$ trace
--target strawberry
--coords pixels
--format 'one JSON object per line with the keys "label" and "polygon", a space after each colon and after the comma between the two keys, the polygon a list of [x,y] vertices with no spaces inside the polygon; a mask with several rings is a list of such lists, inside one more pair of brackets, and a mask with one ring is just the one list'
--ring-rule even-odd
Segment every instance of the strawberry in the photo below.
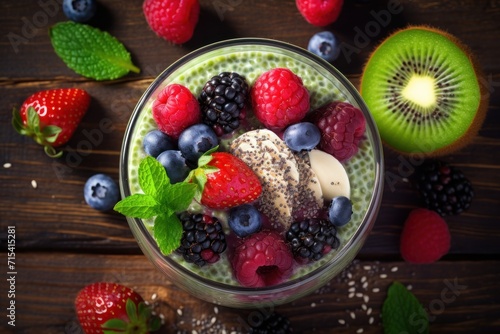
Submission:
{"label": "strawberry", "polygon": [[38,143],[44,146],[45,152],[52,157],[58,157],[62,155],[62,151],[58,153],[55,148],[67,143],[73,134],[81,120],[87,111],[91,100],[90,96],[86,91],[76,88],[62,88],[40,91],[28,97],[22,105],[20,110],[14,109],[12,123],[16,131],[22,135],[30,136]]}
{"label": "strawberry", "polygon": [[80,324],[84,332],[88,334],[93,333],[127,333],[142,334],[157,330],[161,324],[159,318],[152,316],[151,309],[146,306],[142,297],[138,293],[127,287],[116,283],[98,282],[86,286],[79,292],[75,300],[75,306]]}
{"label": "strawberry", "polygon": [[145,0],[143,4],[143,12],[150,28],[159,36],[176,44],[181,44],[186,42],[191,39],[198,21],[200,6],[198,0]]}
{"label": "strawberry", "polygon": [[341,11],[343,4],[343,0],[296,0],[296,5],[299,11],[306,21],[313,25],[320,27],[328,25],[336,21]]}
{"label": "strawberry", "polygon": [[227,152],[213,152],[217,147],[203,155],[198,162],[198,167],[189,174],[188,179],[199,184],[200,194],[200,203],[212,209],[227,209],[255,201],[261,195],[262,187],[259,179],[243,160]]}

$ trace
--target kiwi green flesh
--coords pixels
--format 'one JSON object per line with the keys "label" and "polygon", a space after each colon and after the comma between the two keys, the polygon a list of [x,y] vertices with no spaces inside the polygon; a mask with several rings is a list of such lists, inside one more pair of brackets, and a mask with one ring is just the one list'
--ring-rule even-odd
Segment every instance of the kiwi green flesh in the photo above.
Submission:
{"label": "kiwi green flesh", "polygon": [[480,103],[481,96],[479,83],[472,63],[462,49],[448,38],[438,32],[416,28],[399,31],[387,39],[375,50],[365,67],[361,83],[361,93],[378,127],[381,137],[384,142],[398,151],[411,153],[416,152],[429,153],[451,145],[466,133],[473,122]]}

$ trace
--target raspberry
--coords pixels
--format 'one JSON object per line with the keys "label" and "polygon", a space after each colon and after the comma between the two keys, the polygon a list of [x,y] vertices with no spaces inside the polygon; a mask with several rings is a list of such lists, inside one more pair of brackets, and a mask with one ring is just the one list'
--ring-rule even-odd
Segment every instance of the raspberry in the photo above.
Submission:
{"label": "raspberry", "polygon": [[240,126],[240,121],[245,118],[245,113],[243,112],[247,98],[248,92],[248,85],[245,78],[234,72],[224,72],[211,78],[204,86],[199,98],[204,123],[213,127],[215,131],[218,135],[231,132]]}
{"label": "raspberry", "polygon": [[435,211],[442,216],[453,215],[458,214],[469,208],[474,194],[473,189],[470,182],[460,170],[441,161],[432,159],[426,161],[418,167],[411,178],[417,189],[420,193],[424,203],[427,208]]}
{"label": "raspberry", "polygon": [[198,0],[182,0],[178,1],[170,0],[145,0],[143,4],[143,12],[150,27],[157,35],[176,44],[181,44],[186,42],[191,39],[198,20],[200,9]]}
{"label": "raspberry", "polygon": [[263,287],[278,284],[290,277],[293,271],[293,256],[288,246],[282,238],[277,232],[267,230],[255,233],[241,240],[240,244],[236,246],[231,262],[236,279],[244,286],[249,287]]}
{"label": "raspberry", "polygon": [[282,315],[277,313],[269,313],[265,318],[260,321],[251,324],[251,326],[249,330],[249,334],[285,334],[294,333],[290,323],[290,320]]}
{"label": "raspberry", "polygon": [[152,114],[154,119],[158,126],[159,130],[176,139],[184,129],[201,121],[201,115],[198,102],[194,95],[186,87],[179,84],[170,84],[163,89],[158,95],[152,106]]}
{"label": "raspberry", "polygon": [[292,246],[292,251],[295,256],[306,261],[310,260],[317,261],[332,249],[336,249],[339,245],[339,241],[336,236],[337,232],[335,226],[327,220],[313,219],[307,219],[302,221],[292,223],[286,234],[286,239]]}
{"label": "raspberry", "polygon": [[340,161],[345,161],[357,153],[359,143],[365,134],[366,122],[362,112],[357,108],[348,103],[336,101],[328,104],[314,111],[310,116],[311,122],[317,125],[321,132],[321,140],[319,146],[322,150],[332,155]]}
{"label": "raspberry", "polygon": [[201,214],[191,214],[184,211],[179,217],[183,226],[183,234],[180,247],[175,252],[182,254],[185,260],[201,267],[208,263],[213,263],[218,261],[221,253],[225,251],[226,247],[226,241],[222,226],[220,222],[216,218]]}
{"label": "raspberry", "polygon": [[328,25],[336,21],[341,11],[343,3],[343,0],[296,0],[296,5],[299,11],[306,21],[313,25],[321,27]]}
{"label": "raspberry", "polygon": [[272,130],[280,130],[291,124],[296,123],[302,120],[308,111],[310,105],[309,98],[309,94],[302,82],[301,78],[288,69],[284,68],[276,68],[265,72],[259,76],[251,90],[251,95],[254,112],[259,121],[263,123],[266,127]]}
{"label": "raspberry", "polygon": [[447,224],[441,216],[434,211],[422,208],[418,208],[411,211],[404,225],[400,241],[400,251],[404,260],[411,263],[431,263],[436,261],[449,252],[450,245],[450,235]]}

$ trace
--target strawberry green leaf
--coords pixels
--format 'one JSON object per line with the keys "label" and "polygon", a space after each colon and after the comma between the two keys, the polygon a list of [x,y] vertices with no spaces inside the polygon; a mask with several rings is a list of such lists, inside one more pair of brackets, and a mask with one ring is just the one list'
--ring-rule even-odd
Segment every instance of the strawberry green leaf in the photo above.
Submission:
{"label": "strawberry green leaf", "polygon": [[154,237],[161,251],[164,255],[168,255],[174,251],[179,247],[183,231],[182,224],[175,214],[168,215],[166,214],[162,214],[157,216],[155,220],[153,229]]}
{"label": "strawberry green leaf", "polygon": [[45,126],[41,132],[44,137],[46,142],[51,143],[51,144],[55,142],[59,134],[62,130],[60,127],[53,125],[48,125],[50,126]]}
{"label": "strawberry green leaf", "polygon": [[382,320],[385,334],[396,334],[403,333],[414,334],[421,333],[425,334],[429,332],[428,315],[416,297],[404,286],[398,282],[394,282],[389,288],[387,297],[382,308]]}
{"label": "strawberry green leaf", "polygon": [[118,318],[114,318],[107,321],[103,324],[102,325],[103,333],[116,333],[125,331],[127,328],[127,322],[121,319]]}
{"label": "strawberry green leaf", "polygon": [[55,24],[49,30],[50,39],[56,53],[64,62],[66,65],[80,75],[97,80],[111,80],[119,78],[129,73],[129,71],[139,73],[140,69],[133,65],[130,54],[126,49],[122,43],[108,33],[85,24],[68,21]]}
{"label": "strawberry green leaf", "polygon": [[171,183],[164,168],[159,161],[152,157],[150,155],[141,161],[139,168],[139,183],[143,192],[152,196],[156,196],[161,192],[159,191],[167,185]]}
{"label": "strawberry green leaf", "polygon": [[138,321],[138,317],[136,304],[130,299],[127,299],[126,304],[126,312],[131,322],[135,322],[134,323]]}
{"label": "strawberry green leaf", "polygon": [[114,206],[114,210],[124,215],[129,217],[142,218],[150,218],[160,213],[160,207],[158,203],[154,197],[150,195],[142,194],[135,194],[121,200]]}

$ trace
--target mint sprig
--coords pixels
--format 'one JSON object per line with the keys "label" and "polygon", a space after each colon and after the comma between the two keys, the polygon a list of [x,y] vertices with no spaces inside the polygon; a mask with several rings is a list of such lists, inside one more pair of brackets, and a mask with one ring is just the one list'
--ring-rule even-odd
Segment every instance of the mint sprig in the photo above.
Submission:
{"label": "mint sprig", "polygon": [[122,43],[108,33],[87,25],[69,21],[56,24],[49,29],[49,35],[56,54],[63,60],[66,65],[77,73],[85,77],[97,80],[111,80],[119,78],[129,73],[129,70],[138,74],[141,70],[132,63],[130,54],[126,49]]}
{"label": "mint sprig", "polygon": [[416,297],[403,285],[399,282],[395,282],[389,287],[387,296],[382,308],[382,320],[385,334],[398,334],[402,333],[415,334],[424,334],[429,333],[429,326],[428,315]]}
{"label": "mint sprig", "polygon": [[153,234],[161,252],[167,256],[180,246],[182,234],[182,225],[176,213],[184,211],[188,208],[195,196],[197,187],[194,183],[183,182],[172,184],[163,166],[154,158],[149,156],[141,161],[138,171],[139,181],[143,194],[134,194],[123,199],[115,205],[114,210],[126,216],[131,217],[145,219],[154,217]]}

